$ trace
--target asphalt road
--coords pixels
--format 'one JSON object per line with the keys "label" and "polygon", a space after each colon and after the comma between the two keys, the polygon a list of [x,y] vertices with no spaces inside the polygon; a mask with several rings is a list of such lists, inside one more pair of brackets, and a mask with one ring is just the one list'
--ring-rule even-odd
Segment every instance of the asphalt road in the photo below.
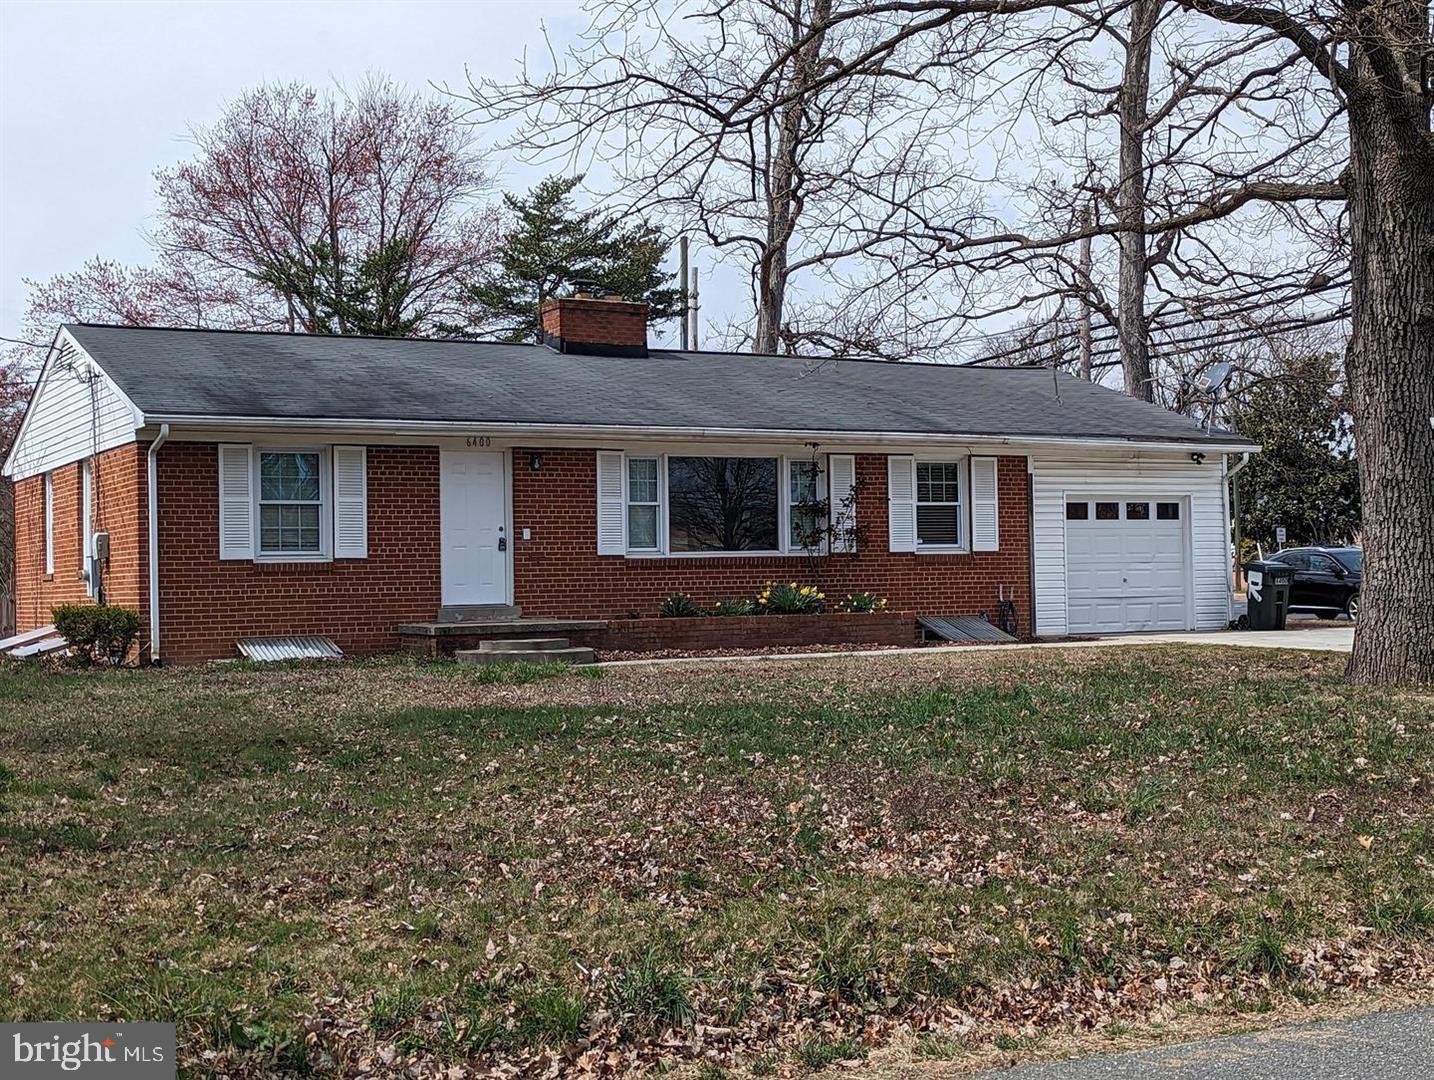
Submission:
{"label": "asphalt road", "polygon": [[1146,1080],[1157,1076],[1161,1080],[1408,1080],[1434,1076],[1434,1007],[1383,1012],[1357,1018],[1275,1028],[1264,1032],[1203,1040],[1156,1049],[1024,1066],[982,1074],[978,1080]]}

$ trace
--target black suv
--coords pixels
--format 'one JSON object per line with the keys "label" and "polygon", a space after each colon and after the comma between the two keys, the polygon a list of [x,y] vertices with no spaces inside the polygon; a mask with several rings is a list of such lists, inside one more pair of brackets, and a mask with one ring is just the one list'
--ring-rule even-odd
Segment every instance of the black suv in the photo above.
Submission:
{"label": "black suv", "polygon": [[1294,569],[1290,609],[1315,612],[1330,617],[1344,612],[1352,620],[1357,619],[1362,568],[1362,550],[1358,548],[1305,547],[1287,549],[1267,556],[1270,560],[1286,564]]}

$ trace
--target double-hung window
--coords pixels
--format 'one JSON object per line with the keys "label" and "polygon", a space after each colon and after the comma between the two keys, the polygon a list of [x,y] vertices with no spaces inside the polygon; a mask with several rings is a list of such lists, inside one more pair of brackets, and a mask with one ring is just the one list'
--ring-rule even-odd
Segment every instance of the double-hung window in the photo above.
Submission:
{"label": "double-hung window", "polygon": [[816,461],[795,459],[787,461],[788,481],[788,508],[789,550],[796,552],[818,552],[825,549],[828,529],[828,507],[824,498],[825,474]]}
{"label": "double-hung window", "polygon": [[659,459],[634,457],[627,460],[627,545],[630,550],[643,551],[655,551],[659,549],[660,496],[659,473]]}
{"label": "double-hung window", "polygon": [[324,508],[325,497],[322,454],[315,450],[261,450],[258,455],[259,556],[264,557],[318,557],[324,553]]}
{"label": "double-hung window", "polygon": [[54,575],[54,515],[53,474],[47,471],[43,476],[43,508],[45,574]]}
{"label": "double-hung window", "polygon": [[951,548],[964,548],[962,485],[963,465],[962,461],[917,461],[916,466],[916,536],[918,547]]}

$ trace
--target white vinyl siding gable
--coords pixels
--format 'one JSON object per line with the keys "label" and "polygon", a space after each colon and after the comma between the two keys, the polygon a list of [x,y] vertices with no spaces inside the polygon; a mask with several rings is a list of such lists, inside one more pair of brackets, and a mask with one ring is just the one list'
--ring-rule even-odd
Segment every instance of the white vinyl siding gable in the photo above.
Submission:
{"label": "white vinyl siding gable", "polygon": [[17,480],[32,477],[133,441],[143,419],[113,383],[78,347],[71,344],[68,350],[54,349],[47,359],[15,444],[5,464],[7,474]]}
{"label": "white vinyl siding gable", "polygon": [[367,477],[367,463],[366,448],[361,446],[335,446],[332,451],[333,497],[333,554],[336,559],[362,559],[368,556],[367,509],[366,487]]}

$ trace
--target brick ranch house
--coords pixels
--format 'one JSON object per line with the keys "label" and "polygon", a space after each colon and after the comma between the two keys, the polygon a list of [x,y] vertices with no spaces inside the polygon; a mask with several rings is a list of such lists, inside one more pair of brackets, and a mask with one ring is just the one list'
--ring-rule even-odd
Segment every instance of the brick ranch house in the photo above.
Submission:
{"label": "brick ranch house", "polygon": [[[47,624],[53,605],[96,596],[142,613],[147,655],[176,663],[234,656],[238,638],[321,633],[355,654],[395,648],[399,624],[433,621],[441,608],[518,605],[526,618],[596,619],[655,614],[666,595],[684,591],[703,604],[756,592],[766,581],[808,578],[814,533],[827,594],[867,589],[888,598],[890,610],[946,615],[995,612],[1000,594],[1015,598],[1022,632],[1044,636],[1225,626],[1230,613],[1226,456],[1256,449],[1250,441],[1052,371],[649,350],[643,305],[574,297],[544,306],[544,344],[528,345],[70,325],[58,331],[4,472],[16,482],[18,629]],[[93,557],[99,533],[109,539],[103,563]]]}

